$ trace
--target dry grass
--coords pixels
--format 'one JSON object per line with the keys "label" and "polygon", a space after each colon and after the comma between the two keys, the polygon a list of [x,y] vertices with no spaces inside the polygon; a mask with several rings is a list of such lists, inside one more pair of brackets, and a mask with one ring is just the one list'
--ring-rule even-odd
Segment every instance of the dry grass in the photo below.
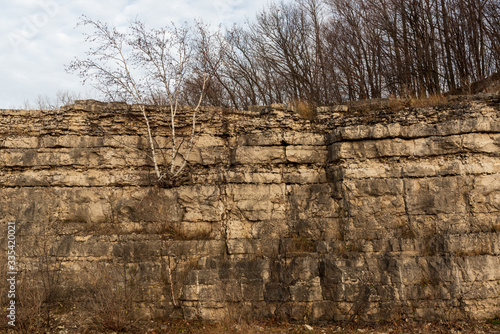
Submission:
{"label": "dry grass", "polygon": [[448,104],[448,102],[449,102],[447,97],[443,95],[438,94],[436,95],[432,95],[427,97],[415,98],[406,100],[404,104],[410,107],[434,107],[440,105]]}
{"label": "dry grass", "polygon": [[[47,272],[32,270],[19,270],[16,276],[15,305],[16,309],[15,327],[16,333],[42,333],[48,328],[54,327],[54,320],[53,318],[55,310],[60,304],[61,290],[55,288],[51,289],[49,295],[48,292],[46,278]],[[2,294],[2,305],[6,305],[8,301],[6,298],[7,294]],[[5,330],[11,327],[4,322],[0,326]],[[4,292],[6,285],[2,284],[1,292]],[[5,308],[2,312],[6,312]],[[7,319],[4,315],[3,319]]]}
{"label": "dry grass", "polygon": [[403,322],[396,322],[374,325],[361,325],[354,323],[341,323],[318,325],[312,325],[300,323],[281,322],[273,320],[257,321],[246,324],[230,323],[216,323],[200,321],[187,321],[183,320],[169,321],[162,324],[158,324],[155,329],[151,329],[144,333],[153,334],[179,333],[204,334],[213,334],[240,333],[245,334],[268,333],[274,334],[283,333],[323,334],[327,333],[350,334],[358,334],[362,333],[371,334],[394,333],[402,334],[411,333],[420,333],[424,334],[439,333],[496,333],[500,328],[500,322],[496,319],[482,322],[458,322],[454,323],[440,322],[414,322],[410,320]]}
{"label": "dry grass", "polygon": [[[451,323],[447,322],[415,322],[410,320],[403,322],[392,322],[373,325],[350,323],[337,323],[318,325],[312,325],[301,323],[284,322],[272,320],[256,321],[245,324],[234,323],[221,323],[196,320],[192,321],[178,319],[153,322],[147,321],[137,322],[137,328],[133,330],[126,330],[121,333],[166,334],[170,333],[203,334],[233,334],[237,333],[246,334],[268,333],[272,334],[287,333],[320,334],[330,333],[343,334],[358,334],[362,333],[369,334],[395,333],[402,334],[419,333],[423,334],[446,333],[497,333],[500,329],[500,321],[496,319],[479,322],[472,321]],[[68,334],[95,333],[111,334],[118,332],[110,330],[103,330],[95,331],[84,328],[70,328],[70,326],[60,326],[65,328],[63,332],[59,329],[48,333],[64,333]]]}
{"label": "dry grass", "polygon": [[354,101],[348,103],[349,111],[362,114],[366,114],[372,112],[376,112],[381,110],[398,111],[408,107],[419,108],[429,108],[438,106],[448,104],[449,100],[446,96],[439,94],[428,96],[427,97],[403,98],[393,98],[395,97],[377,99]]}
{"label": "dry grass", "polygon": [[[45,324],[43,317],[43,291],[34,279],[33,275],[27,275],[25,271],[19,271],[16,277],[16,293],[15,305],[16,309],[15,328],[17,333],[35,333],[43,328]],[[11,301],[8,298],[8,292],[9,288],[6,280],[2,279],[2,283],[0,286],[1,295],[0,300],[2,307],[2,317],[3,321],[0,327],[0,331],[5,332],[9,327],[6,322],[11,320],[6,317],[8,313],[6,306]],[[7,273],[7,262],[3,257],[0,261],[0,269],[2,273]]]}
{"label": "dry grass", "polygon": [[[50,328],[55,325],[54,318],[54,314],[56,309],[63,305],[66,298],[63,294],[63,288],[61,282],[61,269],[62,257],[59,256],[60,250],[51,243],[50,238],[45,230],[42,230],[36,238],[29,240],[29,246],[22,244],[27,248],[21,248],[16,249],[16,266],[17,273],[15,276],[15,312],[16,310],[15,328],[17,333],[36,333],[43,332],[43,328]],[[1,288],[2,292],[2,296],[1,301],[3,305],[11,301],[6,299],[7,294],[5,292],[7,280],[2,280]],[[27,249],[34,257],[27,261],[23,256]],[[0,259],[3,266],[0,271],[7,273],[6,264],[6,260]],[[7,325],[2,323],[0,326]]]}
{"label": "dry grass", "polygon": [[110,269],[105,267],[101,267],[91,274],[85,276],[82,283],[86,285],[86,293],[88,300],[85,308],[91,316],[90,328],[100,331],[108,331],[124,332],[136,330],[135,323],[139,318],[139,313],[134,306],[134,301],[140,292],[136,285],[136,279],[130,269],[124,266],[122,271],[120,272],[115,269]]}
{"label": "dry grass", "polygon": [[307,101],[302,100],[298,99],[300,100],[295,100],[290,103],[292,110],[298,114],[303,118],[309,120],[315,119],[317,117],[317,113],[315,108],[312,104]]}

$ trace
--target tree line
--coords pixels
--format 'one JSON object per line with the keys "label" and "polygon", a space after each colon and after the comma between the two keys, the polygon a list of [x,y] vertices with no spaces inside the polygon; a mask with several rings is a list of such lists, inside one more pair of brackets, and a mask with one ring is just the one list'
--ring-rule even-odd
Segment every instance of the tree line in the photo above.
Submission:
{"label": "tree line", "polygon": [[[345,101],[386,97],[423,97],[443,93],[485,78],[499,70],[500,54],[500,2],[496,0],[295,0],[291,2],[271,3],[245,24],[212,34],[197,47],[199,73],[186,79],[183,98],[187,103],[195,101],[204,86],[205,102],[212,105],[240,108],[250,105],[263,105],[301,100],[317,105],[329,105]],[[212,73],[208,85],[203,85],[207,72]]]}
{"label": "tree line", "polygon": [[132,21],[127,32],[120,31],[103,23],[84,17],[81,25],[110,28],[109,35],[98,29],[85,40],[93,45],[88,54],[91,58],[74,62],[68,68],[79,73],[83,79],[91,81],[108,99],[129,100],[134,102],[171,105],[173,115],[178,104],[199,105],[201,100],[206,104],[240,109],[250,105],[263,105],[301,101],[316,105],[331,105],[341,102],[386,97],[426,97],[451,91],[487,77],[499,71],[500,55],[500,0],[293,0],[270,3],[245,24],[215,29],[200,22],[180,27],[170,26],[158,29],[149,29],[140,21]]}

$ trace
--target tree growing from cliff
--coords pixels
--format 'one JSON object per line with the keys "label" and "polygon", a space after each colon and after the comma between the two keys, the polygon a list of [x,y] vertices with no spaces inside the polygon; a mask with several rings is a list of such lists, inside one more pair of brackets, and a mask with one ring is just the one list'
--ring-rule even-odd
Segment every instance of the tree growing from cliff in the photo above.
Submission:
{"label": "tree growing from cliff", "polygon": [[[173,24],[157,29],[147,28],[144,23],[138,20],[130,22],[128,30],[124,32],[105,23],[82,16],[79,26],[89,26],[93,31],[85,34],[85,42],[91,45],[84,60],[76,58],[67,67],[68,72],[77,73],[85,84],[88,81],[110,101],[121,101],[138,104],[146,127],[149,147],[157,181],[171,183],[183,172],[195,142],[196,132],[196,119],[208,84],[214,70],[212,61],[210,68],[204,65],[204,56],[208,51],[199,46],[210,37],[210,34],[202,24],[197,24],[195,29],[186,25],[178,27]],[[192,128],[188,139],[179,137],[176,131],[178,121],[177,117],[181,111],[180,101],[185,82],[193,77],[201,78],[196,103],[192,112],[191,124]],[[154,104],[156,108],[168,115],[171,129],[170,137],[171,143],[171,151],[168,159],[161,164],[146,104]]]}

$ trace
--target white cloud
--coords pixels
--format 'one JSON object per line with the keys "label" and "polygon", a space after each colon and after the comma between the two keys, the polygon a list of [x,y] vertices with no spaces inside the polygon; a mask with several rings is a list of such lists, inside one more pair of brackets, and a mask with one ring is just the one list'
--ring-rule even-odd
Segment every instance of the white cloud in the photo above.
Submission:
{"label": "white cloud", "polygon": [[222,24],[230,27],[233,23],[243,23],[247,17],[251,18],[266,4],[268,0],[255,0],[251,1],[239,0],[170,0],[166,1],[152,0],[75,0],[71,1],[55,0],[21,0],[2,5],[0,16],[0,100],[0,108],[21,107],[25,100],[35,101],[38,95],[54,96],[59,91],[84,91],[77,76],[65,73],[64,67],[76,56],[83,56],[87,46],[83,44],[82,29],[74,29],[82,13],[93,19],[104,21],[116,26],[124,26],[137,17],[151,27],[157,27],[167,25],[172,21],[178,24],[196,19],[215,25]]}

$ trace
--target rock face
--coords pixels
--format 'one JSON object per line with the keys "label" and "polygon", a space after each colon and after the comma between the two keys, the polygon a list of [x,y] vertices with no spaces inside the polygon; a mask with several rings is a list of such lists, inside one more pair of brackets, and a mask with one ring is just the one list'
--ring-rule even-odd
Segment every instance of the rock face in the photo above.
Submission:
{"label": "rock face", "polygon": [[[124,282],[135,281],[140,291],[133,300],[145,309],[168,309],[172,304],[170,286],[185,318],[223,319],[227,317],[282,317],[309,321],[356,320],[377,321],[406,318],[439,319],[492,318],[500,315],[500,101],[498,96],[455,100],[445,106],[422,109],[412,107],[393,112],[387,109],[347,111],[347,107],[320,108],[315,119],[306,121],[285,108],[250,111],[230,111],[208,107],[201,115],[196,146],[189,158],[189,178],[175,188],[155,187],[144,126],[137,108],[123,104],[82,101],[55,111],[0,110],[0,220],[4,232],[8,222],[16,222],[19,262],[28,268],[39,259],[42,240],[50,240],[50,256],[60,262],[65,279],[63,286],[70,289],[84,284],[78,279],[102,267],[123,269]],[[152,109],[151,118],[158,147],[168,154],[170,130],[167,117]],[[190,132],[188,109],[179,122],[179,136]],[[7,246],[6,231],[0,237],[3,257]]]}

